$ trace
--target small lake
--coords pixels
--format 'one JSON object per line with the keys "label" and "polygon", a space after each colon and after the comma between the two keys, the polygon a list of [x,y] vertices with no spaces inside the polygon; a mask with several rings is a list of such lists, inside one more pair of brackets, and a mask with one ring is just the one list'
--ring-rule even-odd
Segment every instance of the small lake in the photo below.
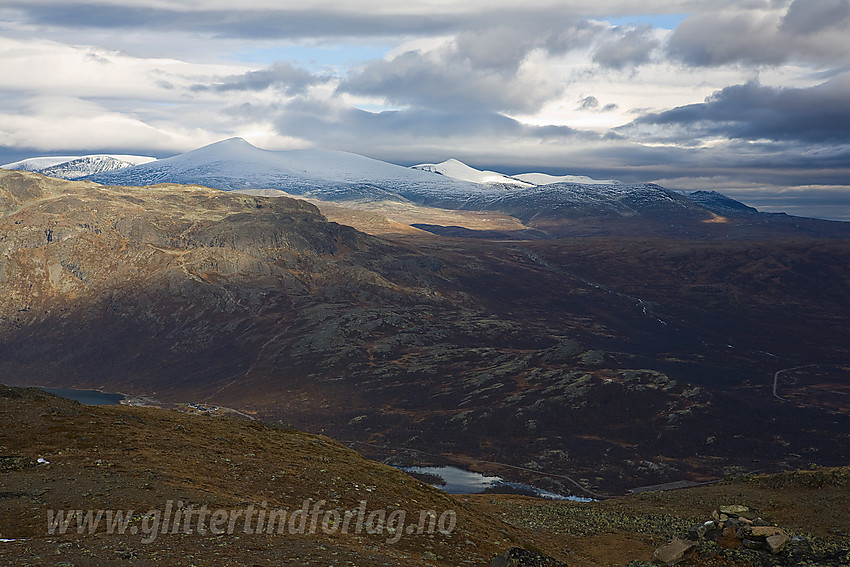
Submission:
{"label": "small lake", "polygon": [[551,499],[584,502],[589,502],[593,499],[573,496],[565,496],[540,489],[524,484],[506,481],[498,476],[486,476],[482,474],[450,466],[441,466],[437,467],[399,467],[406,472],[439,477],[444,480],[446,484],[433,484],[434,486],[451,494],[475,494],[482,493],[489,489],[511,489],[531,493],[539,497]]}
{"label": "small lake", "polygon": [[122,394],[103,392],[95,390],[88,390],[64,388],[40,387],[39,388],[49,393],[65,398],[77,401],[86,405],[118,405],[126,397]]}

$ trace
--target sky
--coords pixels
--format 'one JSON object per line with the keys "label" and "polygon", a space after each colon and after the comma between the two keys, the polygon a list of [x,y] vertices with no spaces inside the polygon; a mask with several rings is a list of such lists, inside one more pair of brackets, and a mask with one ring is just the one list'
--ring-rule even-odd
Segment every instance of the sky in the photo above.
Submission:
{"label": "sky", "polygon": [[850,0],[466,0],[367,0],[233,1],[217,0],[0,0],[0,164],[34,156],[118,153],[166,157],[237,135],[264,149],[322,148],[348,151],[404,165],[457,158],[473,166],[513,174],[534,171],[657,183],[673,189],[714,189],[764,210],[850,221],[850,33]]}

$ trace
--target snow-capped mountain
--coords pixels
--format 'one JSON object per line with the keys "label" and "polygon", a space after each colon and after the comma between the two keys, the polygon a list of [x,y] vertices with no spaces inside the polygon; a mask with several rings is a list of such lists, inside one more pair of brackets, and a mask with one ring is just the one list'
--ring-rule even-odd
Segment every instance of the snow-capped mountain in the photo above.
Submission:
{"label": "snow-capped mountain", "polygon": [[527,188],[535,186],[535,183],[525,181],[493,171],[476,169],[458,160],[452,158],[437,164],[432,164],[428,163],[411,166],[411,169],[415,169],[435,173],[460,180],[483,184],[498,186],[504,186],[507,188]]}
{"label": "snow-capped mountain", "polygon": [[487,190],[484,186],[412,169],[346,152],[315,149],[272,151],[260,149],[240,138],[231,138],[183,154],[134,167],[91,176],[92,180],[105,184],[128,185],[149,185],[159,183],[199,184],[223,190],[262,189],[279,189],[289,193],[314,197],[327,200],[400,199],[423,200],[428,194],[437,199],[447,193],[470,193]]}
{"label": "snow-capped mountain", "polygon": [[0,166],[4,169],[36,172],[52,177],[67,179],[78,179],[100,173],[121,169],[155,161],[156,158],[144,156],[95,154],[82,156],[41,157],[31,158]]}

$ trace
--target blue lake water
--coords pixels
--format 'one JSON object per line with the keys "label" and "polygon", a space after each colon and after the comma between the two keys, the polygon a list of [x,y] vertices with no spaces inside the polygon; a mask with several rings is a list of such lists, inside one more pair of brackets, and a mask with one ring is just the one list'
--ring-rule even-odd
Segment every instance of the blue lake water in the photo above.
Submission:
{"label": "blue lake water", "polygon": [[75,400],[86,405],[118,405],[125,396],[115,393],[102,392],[95,390],[88,390],[64,388],[40,387],[43,391],[69,399]]}
{"label": "blue lake water", "polygon": [[532,492],[538,496],[544,498],[582,502],[589,502],[593,499],[571,496],[565,496],[540,489],[527,485],[506,481],[498,476],[486,476],[482,474],[450,466],[441,466],[437,467],[401,467],[402,471],[435,475],[445,480],[445,485],[434,485],[438,488],[452,494],[476,494],[481,493],[490,488],[510,488],[528,491]]}

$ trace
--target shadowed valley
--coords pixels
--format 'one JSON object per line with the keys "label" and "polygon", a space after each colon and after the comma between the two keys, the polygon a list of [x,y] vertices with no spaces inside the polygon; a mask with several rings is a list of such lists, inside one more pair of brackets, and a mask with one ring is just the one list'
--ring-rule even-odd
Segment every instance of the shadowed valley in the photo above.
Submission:
{"label": "shadowed valley", "polygon": [[0,244],[0,285],[5,299],[0,316],[0,373],[8,383],[90,387],[154,398],[165,403],[210,402],[341,439],[368,455],[401,464],[450,463],[494,471],[558,492],[614,492],[660,482],[714,479],[726,473],[842,464],[850,452],[847,406],[771,395],[775,371],[813,363],[831,366],[826,392],[846,379],[848,304],[850,245],[843,239],[791,237],[751,241],[620,237],[522,241],[447,238],[424,234],[373,236],[326,220],[314,206],[300,200],[242,195],[189,186],[105,187],[89,182],[65,182],[21,172],[0,172],[3,210]]}

